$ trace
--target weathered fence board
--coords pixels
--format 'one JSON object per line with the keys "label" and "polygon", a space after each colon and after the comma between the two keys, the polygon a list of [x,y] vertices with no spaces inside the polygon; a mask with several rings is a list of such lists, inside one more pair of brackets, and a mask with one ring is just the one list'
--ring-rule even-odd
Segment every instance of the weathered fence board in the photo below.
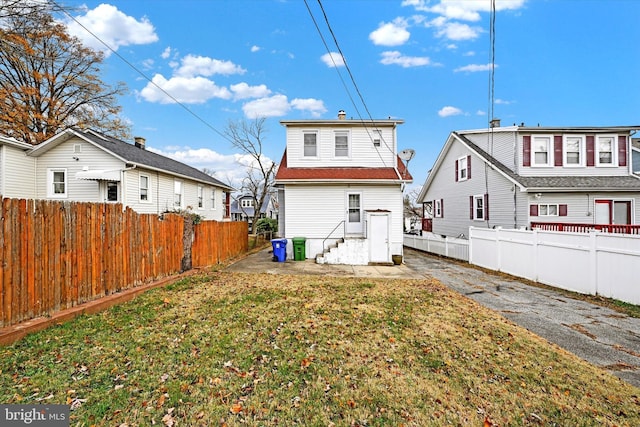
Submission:
{"label": "weathered fence board", "polygon": [[[172,274],[180,271],[183,254],[183,217],[173,214],[159,216],[137,213],[130,209],[123,210],[121,204],[100,204],[3,198],[0,207],[0,327],[12,325],[33,318],[43,316]],[[246,252],[247,248],[247,224],[243,222],[224,222],[206,221],[195,226],[192,253],[192,265],[200,267],[214,264]]]}

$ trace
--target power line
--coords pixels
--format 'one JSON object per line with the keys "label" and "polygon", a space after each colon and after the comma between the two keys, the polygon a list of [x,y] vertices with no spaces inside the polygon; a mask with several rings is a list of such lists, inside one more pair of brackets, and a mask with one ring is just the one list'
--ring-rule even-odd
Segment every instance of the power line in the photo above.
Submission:
{"label": "power line", "polygon": [[184,104],[177,99],[172,95],[157,84],[143,72],[121,55],[107,43],[90,30],[74,17],[65,9],[60,6],[55,0],[51,0],[54,5],[61,10],[71,19],[121,60],[164,94],[185,110],[199,121],[219,135],[224,139],[230,142],[234,142],[223,133],[219,131],[204,119],[198,115]]}

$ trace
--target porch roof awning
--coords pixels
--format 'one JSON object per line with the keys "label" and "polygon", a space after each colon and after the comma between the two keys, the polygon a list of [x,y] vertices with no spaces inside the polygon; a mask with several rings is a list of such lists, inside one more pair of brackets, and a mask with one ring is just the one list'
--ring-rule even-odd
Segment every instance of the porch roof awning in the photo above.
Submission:
{"label": "porch roof awning", "polygon": [[113,181],[120,182],[121,170],[84,170],[76,173],[76,179],[86,180],[107,181]]}

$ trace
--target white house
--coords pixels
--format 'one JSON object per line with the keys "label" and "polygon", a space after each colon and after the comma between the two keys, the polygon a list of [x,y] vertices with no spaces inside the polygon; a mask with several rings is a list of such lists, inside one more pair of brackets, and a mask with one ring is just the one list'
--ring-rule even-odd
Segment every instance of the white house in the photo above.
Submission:
{"label": "white house", "polygon": [[67,129],[35,147],[29,145],[25,157],[34,161],[32,170],[11,168],[13,175],[25,175],[33,177],[35,191],[13,192],[5,196],[91,202],[119,203],[140,213],[157,214],[170,211],[188,210],[200,215],[205,219],[221,221],[229,217],[228,209],[231,187],[192,167],[145,149],[145,138],[136,138],[135,145],[89,130]]}
{"label": "white house", "polygon": [[275,179],[279,192],[279,234],[288,240],[287,257],[292,258],[291,238],[305,237],[305,255],[321,263],[364,265],[371,263],[390,263],[393,255],[403,255],[403,188],[413,179],[397,154],[397,126],[405,122],[396,119],[376,120],[371,121],[347,119],[341,110],[337,120],[285,120],[280,123],[286,127],[286,148]]}
{"label": "white house", "polygon": [[36,191],[35,186],[35,159],[26,155],[27,151],[34,147],[31,145],[6,136],[0,135],[0,196],[10,198],[35,198]]}
{"label": "white house", "polygon": [[534,127],[518,126],[500,127],[498,122],[496,128],[451,132],[426,180],[418,199],[424,206],[423,230],[446,236],[467,237],[469,226],[482,227],[566,229],[604,229],[610,231],[638,233],[640,218],[640,177],[633,174],[631,139],[640,126],[598,127]]}

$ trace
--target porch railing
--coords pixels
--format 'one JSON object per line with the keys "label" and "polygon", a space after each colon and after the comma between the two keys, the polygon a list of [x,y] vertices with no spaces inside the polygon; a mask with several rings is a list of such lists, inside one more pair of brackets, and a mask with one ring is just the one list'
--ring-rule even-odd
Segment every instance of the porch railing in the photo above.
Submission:
{"label": "porch railing", "polygon": [[537,229],[551,231],[582,232],[588,232],[594,230],[610,233],[629,234],[640,234],[640,225],[610,224],[596,224],[574,223],[551,223],[531,222],[531,229]]}

